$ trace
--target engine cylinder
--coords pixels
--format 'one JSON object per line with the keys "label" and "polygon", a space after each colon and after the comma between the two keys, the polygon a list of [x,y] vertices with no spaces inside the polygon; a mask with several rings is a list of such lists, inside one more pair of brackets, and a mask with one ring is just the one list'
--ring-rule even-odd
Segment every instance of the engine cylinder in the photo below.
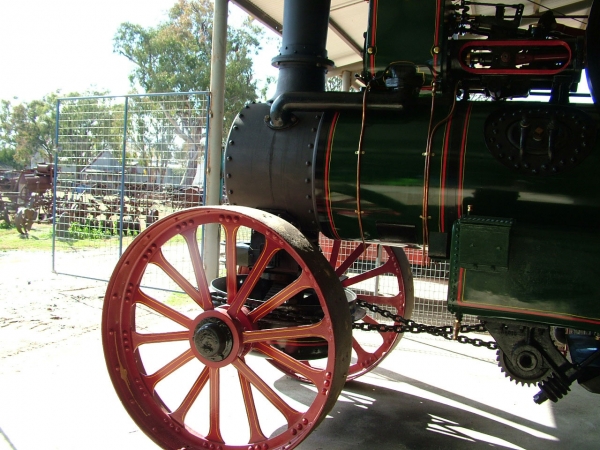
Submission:
{"label": "engine cylinder", "polygon": [[[423,99],[410,114],[371,114],[366,117],[359,181],[357,178],[357,153],[361,130],[361,115],[355,112],[333,113],[300,113],[297,126],[281,131],[270,130],[263,119],[268,112],[268,105],[251,105],[236,119],[226,153],[226,181],[231,203],[285,212],[308,234],[320,231],[335,239],[355,240],[362,239],[357,211],[361,210],[364,239],[394,243],[422,243],[422,201],[424,190],[424,165],[430,100]],[[600,151],[596,137],[598,118],[593,106],[561,107],[524,102],[507,109],[506,103],[466,102],[457,105],[451,118],[436,134],[433,141],[431,171],[429,178],[429,231],[448,235],[455,220],[468,214],[510,218],[526,224],[597,229],[600,225],[600,177]],[[522,137],[523,123],[530,123],[532,130]],[[440,117],[446,114],[449,106],[440,105]],[[360,185],[360,209],[357,204],[357,180]]]}

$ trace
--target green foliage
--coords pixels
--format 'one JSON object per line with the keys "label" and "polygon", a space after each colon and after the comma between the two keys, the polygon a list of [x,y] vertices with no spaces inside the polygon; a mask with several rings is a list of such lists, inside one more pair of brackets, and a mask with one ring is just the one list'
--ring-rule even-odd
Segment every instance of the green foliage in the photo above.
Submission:
{"label": "green foliage", "polygon": [[[213,6],[211,0],[179,0],[170,10],[167,20],[155,27],[144,28],[138,25],[130,23],[122,23],[114,37],[114,51],[128,58],[136,67],[130,75],[130,80],[133,86],[138,86],[148,93],[201,91],[208,91],[210,84],[210,65],[212,46],[212,32]],[[224,131],[226,135],[233,118],[246,103],[257,98],[257,86],[253,78],[252,57],[260,49],[261,29],[247,20],[240,29],[230,28],[228,32],[228,50],[226,64],[226,91]],[[187,132],[179,130],[178,136],[189,142],[191,132],[198,131],[190,128]]]}
{"label": "green foliage", "polygon": [[[7,165],[19,169],[27,167],[32,157],[38,154],[47,162],[53,161],[56,144],[56,108],[59,92],[46,95],[41,99],[15,104],[7,100],[0,101],[0,164]],[[64,120],[61,120],[61,135],[68,137],[64,143],[71,153],[64,155],[74,160],[80,157],[83,150],[112,148],[119,143],[110,141],[111,133],[106,132],[108,126],[122,126],[122,106],[120,120],[113,107],[93,99],[62,104],[61,113]],[[105,95],[106,92],[86,91],[83,96]],[[79,93],[75,92],[68,95],[76,97]]]}
{"label": "green foliage", "polygon": [[23,251],[35,250],[44,251],[51,251],[52,247],[52,224],[34,224],[32,229],[28,233],[28,237],[17,232],[16,228],[12,227],[8,228],[0,225],[0,251],[16,250]]}
{"label": "green foliage", "polygon": [[22,169],[22,165],[16,162],[15,157],[16,151],[12,148],[3,145],[3,143],[0,143],[0,166],[5,166],[10,167],[14,169]]}
{"label": "green foliage", "polygon": [[[116,157],[120,158],[122,145],[122,136],[124,109],[123,104],[115,104],[113,98],[99,97],[108,94],[105,92],[92,91],[84,93],[83,97],[93,97],[73,100],[61,100],[60,105],[60,148],[59,155],[62,164],[73,164],[79,169],[91,163],[101,152],[108,150]],[[71,93],[69,97],[80,97],[79,93]]]}
{"label": "green foliage", "polygon": [[326,91],[342,91],[342,84],[343,86],[342,78],[339,76],[334,76],[332,77],[328,77],[326,80],[326,88],[325,86]]}
{"label": "green foliage", "polygon": [[14,105],[9,101],[3,99],[0,109],[0,130],[1,142],[0,159],[5,160],[12,158],[11,166],[18,168],[25,167],[37,152],[48,162],[51,158],[54,145],[56,112],[55,107],[57,96],[55,92],[38,100]]}
{"label": "green foliage", "polygon": [[84,224],[82,224],[76,221],[70,223],[69,230],[69,238],[78,240],[95,239],[110,239],[117,233],[118,235],[118,230],[116,230],[115,225],[111,223],[110,226],[102,227],[93,224],[91,219],[87,218]]}

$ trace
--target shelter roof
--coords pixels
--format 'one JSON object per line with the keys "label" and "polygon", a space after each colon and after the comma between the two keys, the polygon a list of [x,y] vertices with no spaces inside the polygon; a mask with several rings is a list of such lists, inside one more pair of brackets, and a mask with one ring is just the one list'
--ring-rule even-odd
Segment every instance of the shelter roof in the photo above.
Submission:
{"label": "shelter roof", "polygon": [[[335,72],[343,70],[360,70],[364,40],[363,33],[367,30],[369,1],[363,0],[331,0],[331,9],[327,48],[329,58],[335,62],[336,66]],[[525,7],[523,25],[527,25],[538,19],[525,19],[526,16],[543,13],[547,9],[554,9],[558,14],[583,16],[587,15],[593,0],[505,0],[498,3],[513,4],[523,3]],[[283,0],[230,0],[249,14],[280,35],[283,27]],[[471,4],[470,14],[493,15],[496,9],[492,6],[487,6]],[[583,19],[558,20],[573,27],[585,28],[587,20]]]}

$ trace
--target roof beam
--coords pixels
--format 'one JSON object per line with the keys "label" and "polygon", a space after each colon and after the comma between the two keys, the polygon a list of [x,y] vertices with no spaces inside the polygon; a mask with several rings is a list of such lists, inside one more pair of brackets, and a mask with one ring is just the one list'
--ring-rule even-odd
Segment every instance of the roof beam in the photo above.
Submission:
{"label": "roof beam", "polygon": [[358,55],[362,57],[363,48],[359,45],[330,17],[329,22],[329,28],[339,37]]}
{"label": "roof beam", "polygon": [[254,17],[261,22],[278,34],[282,36],[282,31],[283,27],[282,24],[266,13],[258,7],[250,0],[230,0],[238,6],[248,14]]}

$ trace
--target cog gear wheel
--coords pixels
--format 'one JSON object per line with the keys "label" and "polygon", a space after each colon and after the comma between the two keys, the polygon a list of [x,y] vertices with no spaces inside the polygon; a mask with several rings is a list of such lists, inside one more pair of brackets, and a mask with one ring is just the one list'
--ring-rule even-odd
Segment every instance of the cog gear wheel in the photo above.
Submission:
{"label": "cog gear wheel", "polygon": [[552,372],[551,368],[547,365],[543,356],[538,350],[529,345],[522,345],[515,348],[510,356],[498,348],[497,355],[498,364],[505,375],[518,384],[526,385],[528,386],[546,380],[551,376]]}

